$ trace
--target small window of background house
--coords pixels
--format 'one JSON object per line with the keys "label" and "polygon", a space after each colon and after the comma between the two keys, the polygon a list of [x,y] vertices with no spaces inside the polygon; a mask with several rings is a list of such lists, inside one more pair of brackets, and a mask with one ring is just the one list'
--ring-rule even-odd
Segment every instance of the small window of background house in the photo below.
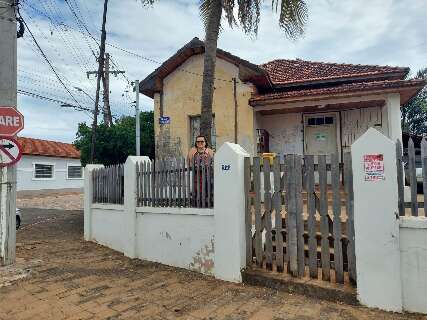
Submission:
{"label": "small window of background house", "polygon": [[53,177],[53,175],[54,165],[44,164],[37,164],[37,162],[34,166],[34,178],[39,179],[52,179]]}
{"label": "small window of background house", "polygon": [[[190,147],[194,146],[195,140],[198,135],[199,135],[200,131],[200,115],[196,116],[190,116]],[[214,150],[216,150],[216,133],[215,120],[215,116],[213,115],[211,134],[212,145],[210,147]]]}
{"label": "small window of background house", "polygon": [[82,167],[80,166],[69,165],[67,169],[67,178],[70,179],[82,179]]}

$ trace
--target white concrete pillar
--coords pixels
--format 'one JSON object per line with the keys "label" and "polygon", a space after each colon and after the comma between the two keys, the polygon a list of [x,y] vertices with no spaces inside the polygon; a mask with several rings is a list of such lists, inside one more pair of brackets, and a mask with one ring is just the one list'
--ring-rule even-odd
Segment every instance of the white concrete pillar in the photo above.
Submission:
{"label": "white concrete pillar", "polygon": [[122,236],[129,238],[126,240],[127,245],[124,249],[125,256],[132,258],[137,258],[137,243],[136,238],[137,226],[136,217],[137,195],[137,187],[136,164],[145,161],[150,161],[149,157],[145,156],[129,156],[126,161],[124,167],[124,206],[127,224],[126,230],[128,230],[127,234]]}
{"label": "white concrete pillar", "polygon": [[214,192],[215,242],[214,267],[214,274],[216,278],[233,282],[242,282],[241,270],[246,267],[245,213],[244,172],[244,158],[250,155],[240,145],[226,142],[219,149],[215,156],[214,163],[214,177],[215,181]]}
{"label": "white concrete pillar", "polygon": [[102,168],[105,166],[98,164],[86,164],[84,171],[84,238],[87,242],[92,240],[92,208],[91,210],[93,195],[93,191],[92,174],[93,170],[98,168]]}
{"label": "white concrete pillar", "polygon": [[401,113],[400,104],[400,93],[394,93],[387,95],[385,108],[387,108],[388,136],[394,143],[398,138],[402,143]]}
{"label": "white concrete pillar", "polygon": [[[361,303],[369,307],[374,307],[389,311],[402,312],[402,295],[399,240],[399,225],[397,180],[395,143],[375,129],[371,128],[351,146],[353,175],[354,201],[355,249],[356,253],[357,287],[358,298]],[[383,170],[378,167],[372,171],[378,178],[370,179],[367,159],[371,155],[382,155]]]}

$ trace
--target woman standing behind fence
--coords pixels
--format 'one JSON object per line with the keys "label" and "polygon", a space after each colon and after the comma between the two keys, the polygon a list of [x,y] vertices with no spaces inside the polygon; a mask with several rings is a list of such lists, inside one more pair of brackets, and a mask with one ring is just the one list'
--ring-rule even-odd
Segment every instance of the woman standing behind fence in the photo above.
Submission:
{"label": "woman standing behind fence", "polygon": [[[210,194],[209,194],[212,190],[210,186],[211,181],[210,177],[208,178],[212,173],[210,169],[211,161],[214,154],[213,150],[208,147],[207,141],[205,137],[199,134],[196,138],[194,147],[191,148],[188,155],[189,164],[193,169],[193,191],[192,196],[193,200],[193,204],[198,207],[200,206],[205,207],[206,201],[209,208],[213,199]],[[209,167],[209,169],[202,174],[202,170]],[[204,180],[202,177],[205,176]]]}

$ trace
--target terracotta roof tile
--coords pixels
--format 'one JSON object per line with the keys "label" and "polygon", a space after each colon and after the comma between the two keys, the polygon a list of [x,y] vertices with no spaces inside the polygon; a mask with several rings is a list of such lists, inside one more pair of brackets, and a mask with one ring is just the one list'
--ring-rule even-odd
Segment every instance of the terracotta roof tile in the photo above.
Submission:
{"label": "terracotta roof tile", "polygon": [[427,84],[425,80],[416,79],[414,80],[404,80],[382,81],[378,81],[355,83],[344,84],[332,86],[331,87],[307,89],[293,90],[289,90],[253,96],[250,100],[250,104],[256,104],[257,102],[300,97],[304,97],[326,95],[355,92],[366,91],[371,91],[397,88],[401,89],[408,88],[421,88]]}
{"label": "terracotta roof tile", "polygon": [[59,142],[37,139],[22,137],[17,137],[18,141],[22,147],[23,151],[23,155],[38,155],[42,156],[55,157],[71,158],[80,159],[80,151],[78,150],[71,144]]}
{"label": "terracotta roof tile", "polygon": [[402,79],[409,72],[409,68],[396,67],[372,65],[366,65],[344,64],[307,61],[298,59],[294,60],[279,59],[260,65],[269,75],[273,85],[278,85],[295,84],[307,82],[308,83],[317,81],[347,78],[357,78],[381,76],[385,76],[391,74],[398,74],[397,79]]}

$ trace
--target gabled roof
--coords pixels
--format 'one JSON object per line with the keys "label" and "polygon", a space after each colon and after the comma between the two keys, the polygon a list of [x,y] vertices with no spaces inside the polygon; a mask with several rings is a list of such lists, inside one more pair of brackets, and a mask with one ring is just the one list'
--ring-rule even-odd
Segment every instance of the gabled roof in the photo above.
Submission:
{"label": "gabled roof", "polygon": [[[422,80],[416,80],[412,81],[404,80],[409,72],[409,68],[388,66],[330,63],[306,61],[299,59],[294,60],[284,59],[277,59],[258,66],[221,49],[217,49],[217,57],[230,62],[239,67],[239,77],[241,81],[251,81],[257,88],[259,93],[250,100],[251,105],[266,103],[268,101],[276,101],[307,96],[314,96],[344,94],[355,92],[379,92],[383,90],[389,92],[399,92],[401,96],[401,104],[403,104],[423,88],[426,82]],[[204,42],[194,37],[190,42],[180,49],[140,83],[140,92],[152,98],[155,92],[163,91],[162,80],[171,73],[190,57],[204,52]]]}
{"label": "gabled roof", "polygon": [[361,79],[365,80],[370,79],[385,79],[394,80],[403,79],[409,73],[409,68],[396,67],[372,65],[345,64],[305,61],[300,59],[293,60],[283,59],[277,59],[261,65],[261,66],[268,74],[274,87],[285,87],[306,84],[324,83],[329,82],[356,81]]}
{"label": "gabled roof", "polygon": [[80,159],[80,151],[76,149],[74,145],[66,143],[53,141],[30,138],[22,137],[18,137],[17,139],[23,150],[23,155],[43,156],[52,157],[70,158],[75,159]]}
{"label": "gabled roof", "polygon": [[[162,80],[171,73],[193,55],[204,53],[205,50],[203,41],[195,37],[180,49],[153,72],[140,82],[140,93],[152,98],[153,98],[155,92],[160,92],[162,89]],[[268,79],[265,71],[261,67],[246,60],[240,58],[228,52],[217,48],[217,57],[225,60],[239,67],[239,76],[242,81],[250,81],[260,86],[269,86]]]}

